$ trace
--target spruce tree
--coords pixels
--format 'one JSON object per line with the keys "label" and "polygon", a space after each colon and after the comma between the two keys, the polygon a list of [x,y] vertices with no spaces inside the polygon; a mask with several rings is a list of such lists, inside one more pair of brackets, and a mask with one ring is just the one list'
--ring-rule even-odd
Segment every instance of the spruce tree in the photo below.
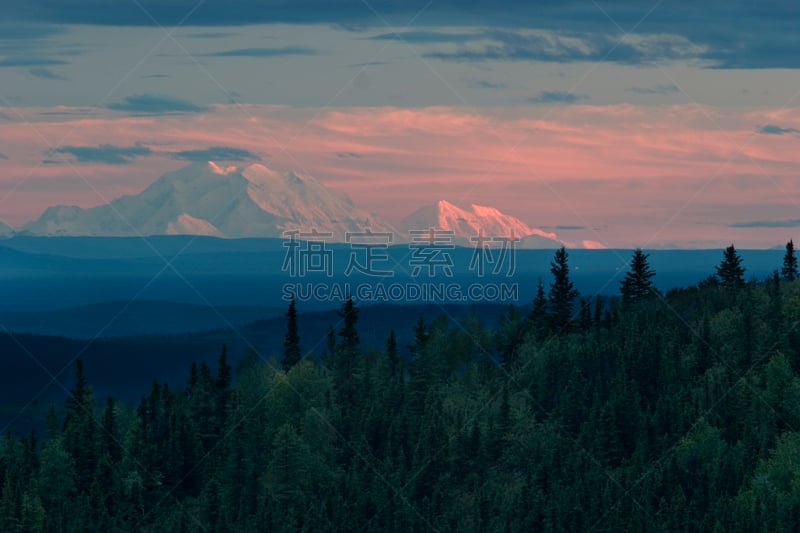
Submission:
{"label": "spruce tree", "polygon": [[336,349],[336,333],[334,328],[332,324],[329,325],[326,336],[326,345],[324,361],[329,364],[334,360]]}
{"label": "spruce tree", "polygon": [[352,297],[348,297],[343,305],[341,310],[337,311],[338,316],[342,319],[343,323],[342,327],[339,332],[340,341],[337,347],[344,355],[352,357],[358,352],[359,338],[356,326],[358,318],[358,308],[356,307]]}
{"label": "spruce tree", "polygon": [[96,463],[96,453],[97,437],[95,412],[95,402],[92,390],[86,379],[82,360],[79,357],[76,361],[76,376],[75,383],[70,391],[66,403],[66,411],[63,431],[65,448],[74,461],[76,474],[76,486],[79,491],[88,491]]}
{"label": "spruce tree", "polygon": [[793,241],[791,239],[786,245],[786,252],[783,261],[782,276],[785,281],[793,281],[798,279],[798,261],[794,251]]}
{"label": "spruce tree", "polygon": [[56,438],[60,435],[59,423],[58,418],[55,411],[55,407],[52,403],[46,419],[45,426],[46,429],[45,436],[46,441],[50,441]]}
{"label": "spruce tree", "polygon": [[197,384],[199,380],[198,366],[196,362],[192,362],[190,369],[190,374],[188,384],[188,392],[191,393],[194,388]]}
{"label": "spruce tree", "polygon": [[779,347],[784,345],[786,338],[782,335],[784,316],[781,291],[781,277],[776,269],[771,278],[766,282],[767,293],[769,300],[765,317],[765,321],[769,328],[773,337],[776,341],[775,348],[780,349]]}
{"label": "spruce tree", "polygon": [[355,375],[357,367],[357,358],[359,351],[359,336],[356,328],[358,317],[358,310],[352,298],[348,297],[341,309],[337,313],[343,323],[339,331],[340,340],[336,347],[333,360],[334,382],[341,408],[346,409],[354,405],[356,389]]}
{"label": "spruce tree", "polygon": [[499,322],[496,334],[496,342],[502,364],[509,364],[516,358],[518,349],[523,341],[524,329],[519,309],[514,304],[509,305],[507,314],[501,316]]}
{"label": "spruce tree", "polygon": [[414,343],[408,347],[410,352],[415,355],[420,355],[427,343],[430,337],[430,332],[423,316],[420,314],[413,328],[414,338]]}
{"label": "spruce tree", "polygon": [[536,339],[540,340],[544,338],[547,332],[548,308],[548,303],[541,277],[537,284],[537,292],[533,302],[532,308],[527,318],[527,322],[526,327],[527,331],[532,331]]}
{"label": "spruce tree", "polygon": [[69,393],[66,403],[67,412],[64,422],[64,430],[69,425],[72,420],[81,418],[86,412],[89,406],[89,400],[91,391],[84,373],[84,368],[82,358],[77,358],[75,362],[76,374],[75,383]]}
{"label": "spruce tree", "polygon": [[704,374],[708,369],[712,367],[714,363],[711,342],[711,328],[708,314],[704,314],[701,324],[701,331],[699,341],[697,347],[694,364],[694,370],[699,375]]}
{"label": "spruce tree", "polygon": [[116,403],[113,397],[108,397],[105,408],[102,415],[101,422],[102,431],[100,436],[101,442],[101,453],[107,454],[112,463],[117,464],[122,458],[122,447],[120,443],[117,428]]}
{"label": "spruce tree", "polygon": [[292,297],[287,311],[285,315],[286,319],[286,332],[284,337],[282,366],[285,371],[289,370],[301,360],[301,350],[300,350],[296,308],[295,299]]}
{"label": "spruce tree", "polygon": [[592,317],[590,304],[589,299],[581,298],[579,306],[579,324],[581,330],[586,331],[591,328],[592,324]]}
{"label": "spruce tree", "polygon": [[392,329],[386,341],[386,354],[388,361],[389,377],[391,381],[399,381],[402,377],[402,361],[399,354],[396,337],[394,329]]}
{"label": "spruce tree", "polygon": [[594,309],[593,322],[595,326],[600,326],[603,320],[603,316],[604,304],[602,299],[599,295],[595,297],[595,302]]}
{"label": "spruce tree", "polygon": [[724,252],[724,256],[722,262],[716,268],[716,275],[719,279],[720,284],[725,287],[740,287],[745,285],[744,276],[745,269],[741,266],[742,260],[732,243],[731,246],[727,247]]}
{"label": "spruce tree", "polygon": [[634,252],[630,265],[630,269],[621,283],[621,289],[622,301],[625,303],[632,303],[642,301],[656,296],[658,293],[653,285],[651,280],[656,274],[649,265],[647,260],[648,254],[643,253],[642,250],[637,248]]}
{"label": "spruce tree", "polygon": [[215,395],[215,430],[217,435],[221,435],[225,425],[228,413],[228,409],[232,393],[231,389],[232,377],[232,368],[227,359],[227,345],[223,344],[222,350],[218,362],[217,375],[214,381]]}
{"label": "spruce tree", "polygon": [[552,314],[552,318],[553,329],[557,332],[561,331],[567,328],[573,316],[574,300],[578,297],[578,292],[569,278],[568,255],[563,246],[556,251],[553,261],[551,261],[551,272],[554,279],[550,286],[549,298],[549,302]]}
{"label": "spruce tree", "polygon": [[218,360],[217,376],[215,382],[218,393],[221,394],[225,393],[231,387],[232,373],[232,368],[228,362],[227,353],[227,345],[223,344],[219,359]]}

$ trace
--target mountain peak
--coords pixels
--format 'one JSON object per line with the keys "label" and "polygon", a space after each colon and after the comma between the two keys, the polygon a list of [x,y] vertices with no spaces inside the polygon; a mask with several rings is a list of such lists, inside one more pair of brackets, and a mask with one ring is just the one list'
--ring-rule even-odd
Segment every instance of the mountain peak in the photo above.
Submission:
{"label": "mountain peak", "polygon": [[443,209],[453,209],[462,210],[459,207],[446,200],[442,199],[440,199],[436,204],[438,208]]}
{"label": "mountain peak", "polygon": [[257,163],[242,167],[222,165],[212,161],[194,163],[164,175],[138,194],[117,198],[109,204],[87,209],[59,206],[48,208],[40,218],[25,225],[24,229],[32,234],[95,235],[121,236],[136,235],[192,234],[226,237],[282,237],[287,230],[330,232],[333,239],[343,241],[347,232],[358,232],[370,228],[374,231],[391,231],[391,227],[373,216],[357,209],[346,195],[339,191],[327,188],[311,176],[294,172],[279,172]]}
{"label": "mountain peak", "polygon": [[237,171],[238,170],[236,166],[232,165],[226,167],[222,167],[216,163],[212,161],[208,161],[208,166],[213,173],[221,175],[227,175]]}
{"label": "mountain peak", "polygon": [[485,236],[523,238],[527,246],[549,248],[561,246],[561,242],[554,233],[549,233],[529,226],[524,222],[493,207],[471,204],[470,209],[464,209],[446,200],[440,200],[433,204],[422,208],[418,210],[403,221],[404,229],[426,229],[430,227],[453,232],[456,240],[470,242],[469,239],[481,234]]}

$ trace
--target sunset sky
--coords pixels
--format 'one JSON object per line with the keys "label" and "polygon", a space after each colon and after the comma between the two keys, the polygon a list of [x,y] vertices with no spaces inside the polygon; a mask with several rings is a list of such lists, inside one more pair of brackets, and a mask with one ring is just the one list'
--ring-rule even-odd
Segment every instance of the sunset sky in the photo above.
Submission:
{"label": "sunset sky", "polygon": [[800,237],[800,6],[797,1],[533,1],[471,1],[330,0],[30,0],[0,7],[0,220],[16,226],[35,218],[50,204],[96,206],[123,194],[137,193],[162,174],[198,160],[260,162],[275,169],[298,169],[349,195],[361,207],[394,221],[442,198],[458,205],[490,205],[570,241],[593,240],[609,247],[720,247],[734,241],[739,248],[769,248]]}

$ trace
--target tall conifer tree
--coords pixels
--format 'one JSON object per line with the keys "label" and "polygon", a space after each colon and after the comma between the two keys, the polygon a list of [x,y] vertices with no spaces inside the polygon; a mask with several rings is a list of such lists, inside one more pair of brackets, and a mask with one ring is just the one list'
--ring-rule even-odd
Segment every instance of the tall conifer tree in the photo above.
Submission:
{"label": "tall conifer tree", "polygon": [[300,339],[298,329],[296,306],[295,300],[293,297],[289,304],[288,309],[285,315],[286,319],[286,332],[284,337],[282,366],[285,371],[289,370],[301,360],[301,352],[299,343]]}
{"label": "tall conifer tree", "polygon": [[745,285],[744,276],[745,269],[741,266],[742,260],[732,243],[730,246],[725,249],[723,259],[719,266],[716,267],[716,274],[719,279],[720,284],[726,287],[740,287]]}
{"label": "tall conifer tree", "polygon": [[786,252],[783,261],[783,267],[781,273],[782,276],[785,281],[793,281],[798,279],[798,261],[794,251],[793,241],[791,239],[786,245]]}
{"label": "tall conifer tree", "polygon": [[533,301],[532,308],[527,318],[526,330],[533,332],[535,337],[540,340],[545,337],[548,327],[548,301],[545,293],[544,286],[540,278],[537,284],[537,290],[536,295]]}
{"label": "tall conifer tree", "polygon": [[659,294],[650,280],[656,275],[648,263],[648,255],[637,248],[634,252],[630,265],[630,269],[621,283],[621,293],[623,302],[628,303],[632,303],[637,302],[651,298]]}
{"label": "tall conifer tree", "polygon": [[555,252],[554,258],[551,264],[551,272],[554,278],[550,285],[549,300],[553,329],[557,332],[561,331],[567,328],[573,316],[574,302],[578,295],[578,291],[575,288],[569,277],[568,254],[563,246]]}

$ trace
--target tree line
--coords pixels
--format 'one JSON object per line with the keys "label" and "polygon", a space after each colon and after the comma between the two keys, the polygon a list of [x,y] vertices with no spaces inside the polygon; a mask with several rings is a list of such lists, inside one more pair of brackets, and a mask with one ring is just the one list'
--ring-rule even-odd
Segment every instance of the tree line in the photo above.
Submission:
{"label": "tree line", "polygon": [[[568,252],[562,247],[555,252],[550,271],[553,277],[547,296],[540,278],[529,321],[538,327],[540,336],[568,329],[575,317],[575,302],[579,295],[570,279],[568,261]],[[652,281],[656,273],[649,264],[648,255],[638,247],[633,253],[628,270],[620,284],[620,300],[623,305],[639,304],[662,296]],[[720,264],[716,266],[715,273],[700,284],[731,288],[740,288],[745,286],[745,271],[741,257],[732,243],[724,251]],[[790,283],[798,278],[798,262],[791,239],[786,245],[780,273],[776,269],[773,275],[773,281],[783,280]],[[590,303],[586,300],[580,300],[579,322],[585,323],[591,320]],[[602,311],[602,301],[598,301],[601,307],[594,310],[597,315]]]}

